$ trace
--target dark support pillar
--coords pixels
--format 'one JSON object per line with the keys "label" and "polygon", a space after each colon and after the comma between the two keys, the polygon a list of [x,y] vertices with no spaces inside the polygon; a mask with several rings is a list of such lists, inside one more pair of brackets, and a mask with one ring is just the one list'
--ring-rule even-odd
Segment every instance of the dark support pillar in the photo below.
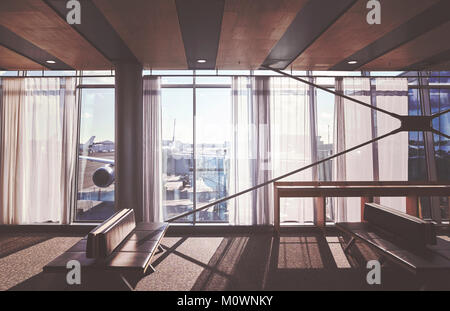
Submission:
{"label": "dark support pillar", "polygon": [[119,62],[115,64],[115,132],[116,148],[115,152],[116,156],[115,162],[116,172],[115,204],[117,209],[128,208],[133,208],[135,212],[136,221],[143,221],[143,148],[142,150],[143,121],[142,65],[131,62]]}

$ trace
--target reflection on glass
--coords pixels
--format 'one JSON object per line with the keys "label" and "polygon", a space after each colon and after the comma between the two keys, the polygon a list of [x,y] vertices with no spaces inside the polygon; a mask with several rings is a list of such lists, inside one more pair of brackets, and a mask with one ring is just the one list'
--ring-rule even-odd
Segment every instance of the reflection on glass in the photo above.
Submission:
{"label": "reflection on glass", "polygon": [[[191,88],[162,88],[162,156],[163,212],[164,219],[168,219],[193,209],[194,182],[193,177],[193,115],[193,92]],[[192,222],[194,216],[192,215],[180,219],[176,222]]]}
{"label": "reflection on glass", "polygon": [[[450,181],[450,141],[448,138],[438,135],[434,135],[434,146],[437,176],[439,181]],[[450,109],[450,89],[430,89],[430,102],[432,113],[436,113]],[[443,133],[449,135],[450,131],[450,113],[447,113],[433,120],[433,127]],[[438,201],[441,219],[446,220],[450,219],[449,202],[448,197],[441,197]],[[444,84],[449,80],[445,79],[446,80]],[[439,80],[445,80],[443,78]]]}
{"label": "reflection on glass", "polygon": [[102,221],[111,216],[114,212],[114,156],[115,152],[114,133],[114,89],[82,89],[80,94],[81,98],[81,111],[78,171],[78,197],[75,218],[76,221]]}
{"label": "reflection on glass", "polygon": [[[196,169],[197,173],[196,194],[197,208],[214,201],[229,195],[228,191],[227,182],[229,175],[229,162],[228,157],[230,153],[230,145],[232,137],[231,116],[231,93],[230,89],[196,89],[197,106],[196,125]],[[224,202],[204,211],[199,212],[197,216],[197,222],[228,222],[228,211],[227,206],[228,202]]]}

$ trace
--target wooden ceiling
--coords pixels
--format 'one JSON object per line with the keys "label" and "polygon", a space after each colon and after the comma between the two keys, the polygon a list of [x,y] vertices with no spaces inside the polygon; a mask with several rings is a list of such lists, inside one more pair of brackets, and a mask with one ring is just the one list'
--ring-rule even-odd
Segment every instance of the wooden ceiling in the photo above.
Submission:
{"label": "wooden ceiling", "polygon": [[[366,22],[367,0],[346,1],[351,4],[342,12],[326,11],[335,0],[182,0],[192,2],[192,15],[199,16],[198,11],[206,1],[215,1],[224,14],[213,15],[221,19],[217,32],[220,40],[208,40],[206,50],[217,50],[216,58],[207,62],[215,69],[233,70],[248,69],[258,69],[268,56],[282,49],[292,49],[287,53],[294,56],[287,67],[296,70],[450,70],[450,41],[446,39],[450,29],[450,0],[409,0],[381,1],[381,25],[370,25]],[[11,70],[63,69],[110,70],[128,50],[147,69],[192,69],[192,57],[200,54],[198,42],[205,42],[205,38],[195,38],[195,25],[182,23],[187,29],[180,27],[180,8],[176,0],[80,0],[83,9],[84,27],[78,27],[67,23],[63,14],[64,7],[57,9],[53,0],[0,0],[0,68]],[[321,21],[298,20],[315,11],[310,1],[315,1],[315,10],[319,7],[325,11]],[[295,41],[297,37],[307,45],[299,51]],[[360,63],[349,67],[348,62],[353,58],[361,59]],[[279,44],[286,35],[293,44]],[[93,18],[100,15],[105,21],[101,25]],[[57,61],[54,65],[46,64],[47,58]],[[118,53],[107,53],[112,45]],[[191,62],[187,61],[186,50],[190,53]],[[115,36],[114,42],[104,42]],[[310,41],[311,33],[318,33]],[[208,25],[203,19],[199,24]],[[101,36],[104,30],[109,33]]]}
{"label": "wooden ceiling", "polygon": [[0,46],[0,68],[10,70],[20,70],[25,67],[30,70],[43,70],[44,68],[43,66],[19,54],[14,52],[7,48]]}
{"label": "wooden ceiling", "polygon": [[217,60],[217,68],[222,69],[258,69],[272,48],[282,36],[302,7],[306,4],[307,0],[281,0],[277,1],[269,0],[250,1],[234,0],[228,0],[225,4],[219,48]]}
{"label": "wooden ceiling", "polygon": [[385,70],[387,71],[401,68],[405,69],[412,65],[417,64],[430,58],[438,54],[442,51],[450,51],[450,40],[443,38],[448,38],[450,34],[450,22],[448,22],[443,25],[418,37],[412,41],[407,43],[376,59],[364,66],[364,70]]}
{"label": "wooden ceiling", "polygon": [[[62,18],[45,3],[40,0],[0,0],[0,24],[8,29],[15,34],[59,59],[72,68],[81,69],[102,69],[111,68],[111,63],[102,55],[98,52],[94,46],[85,40],[83,36],[76,31]],[[9,43],[0,42],[3,45],[8,46]],[[24,69],[29,69],[24,63]],[[0,68],[4,65],[0,63]]]}
{"label": "wooden ceiling", "polygon": [[438,1],[439,0],[408,0],[408,6],[405,1],[384,1],[382,5],[382,23],[379,25],[369,25],[366,20],[367,11],[366,6],[367,1],[358,1],[344,14],[304,52],[291,64],[294,70],[328,70],[343,60],[346,60],[356,52],[364,48],[374,41],[380,38],[407,21],[422,11]]}
{"label": "wooden ceiling", "polygon": [[187,64],[184,49],[176,8],[174,0],[133,0],[133,6],[129,1],[117,0],[94,0],[95,4],[105,16],[109,22],[139,60],[146,68],[161,69],[174,69],[187,68]]}

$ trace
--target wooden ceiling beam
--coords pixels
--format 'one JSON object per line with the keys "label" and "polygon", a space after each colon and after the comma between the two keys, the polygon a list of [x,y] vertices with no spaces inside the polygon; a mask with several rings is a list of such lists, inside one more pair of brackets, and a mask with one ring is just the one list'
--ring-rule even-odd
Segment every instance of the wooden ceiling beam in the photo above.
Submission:
{"label": "wooden ceiling beam", "polygon": [[79,70],[86,69],[111,69],[111,63],[84,38],[66,22],[66,20],[60,16],[42,0],[2,0],[0,3],[0,24],[22,38],[57,58],[71,67]]}

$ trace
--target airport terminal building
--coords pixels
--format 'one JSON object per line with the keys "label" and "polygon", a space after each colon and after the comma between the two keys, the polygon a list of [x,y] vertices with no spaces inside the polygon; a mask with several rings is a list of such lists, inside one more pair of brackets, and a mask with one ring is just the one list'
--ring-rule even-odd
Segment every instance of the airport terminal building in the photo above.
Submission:
{"label": "airport terminal building", "polygon": [[[0,5],[0,272],[0,290],[277,291],[328,290],[450,290],[450,260],[450,40],[450,2],[446,0],[339,0],[134,0],[1,0]],[[67,282],[67,263],[73,260],[80,265],[84,282]],[[366,277],[372,263],[379,264],[382,282]]]}

